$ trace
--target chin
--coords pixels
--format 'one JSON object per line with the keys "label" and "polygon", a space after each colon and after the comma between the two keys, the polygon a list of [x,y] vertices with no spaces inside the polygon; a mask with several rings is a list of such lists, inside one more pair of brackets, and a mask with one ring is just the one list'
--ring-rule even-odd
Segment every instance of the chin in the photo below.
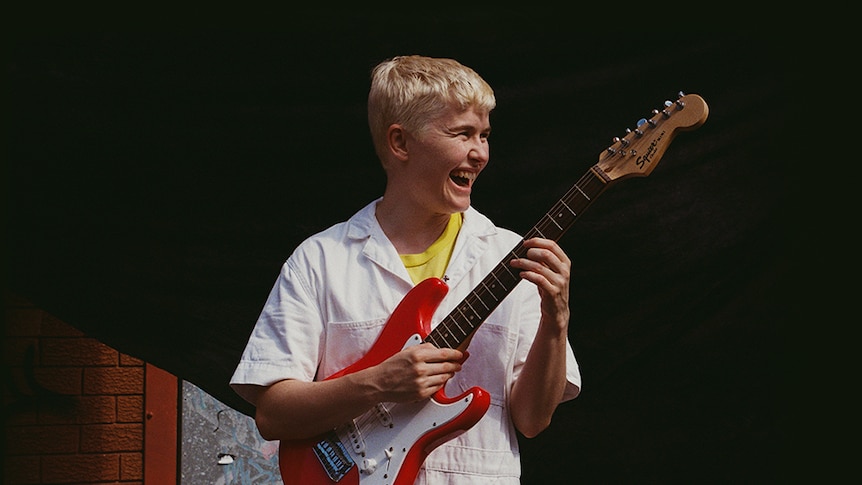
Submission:
{"label": "chin", "polygon": [[462,204],[458,204],[455,209],[451,212],[455,213],[462,213],[466,211],[470,206],[470,202],[469,199],[466,203]]}

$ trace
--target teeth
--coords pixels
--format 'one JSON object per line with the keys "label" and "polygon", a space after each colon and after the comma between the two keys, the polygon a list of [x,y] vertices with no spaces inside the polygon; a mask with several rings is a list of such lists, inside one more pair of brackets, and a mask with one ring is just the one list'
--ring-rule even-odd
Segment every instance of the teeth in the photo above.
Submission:
{"label": "teeth", "polygon": [[464,178],[472,181],[473,180],[475,179],[475,173],[467,171],[453,171],[451,175],[455,177]]}

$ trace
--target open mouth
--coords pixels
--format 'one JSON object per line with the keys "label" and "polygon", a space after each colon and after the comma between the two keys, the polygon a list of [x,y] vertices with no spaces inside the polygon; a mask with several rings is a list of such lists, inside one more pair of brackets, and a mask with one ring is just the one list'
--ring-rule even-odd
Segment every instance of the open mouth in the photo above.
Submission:
{"label": "open mouth", "polygon": [[463,187],[469,187],[475,178],[476,174],[472,172],[460,170],[455,170],[450,175],[450,179],[457,185]]}

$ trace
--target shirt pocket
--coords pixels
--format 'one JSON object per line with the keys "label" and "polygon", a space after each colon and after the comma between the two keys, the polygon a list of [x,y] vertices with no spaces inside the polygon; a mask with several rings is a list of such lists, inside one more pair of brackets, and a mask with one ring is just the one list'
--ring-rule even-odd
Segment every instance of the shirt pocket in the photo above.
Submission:
{"label": "shirt pocket", "polygon": [[372,320],[353,322],[330,322],[327,326],[322,357],[318,375],[325,377],[337,372],[361,359],[372,347],[387,322],[387,318],[377,318]]}
{"label": "shirt pocket", "polygon": [[512,373],[510,367],[511,357],[517,341],[517,335],[509,330],[506,326],[498,325],[489,320],[477,329],[467,350],[469,355],[462,368],[449,383],[461,392],[476,386],[480,387],[490,394],[492,404],[502,406],[505,401]]}

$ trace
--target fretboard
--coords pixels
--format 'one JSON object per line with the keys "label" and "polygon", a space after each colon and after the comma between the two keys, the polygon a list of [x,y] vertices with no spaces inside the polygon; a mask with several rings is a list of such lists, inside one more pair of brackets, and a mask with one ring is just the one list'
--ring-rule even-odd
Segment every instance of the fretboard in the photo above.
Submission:
{"label": "fretboard", "polygon": [[598,168],[593,167],[553,206],[531,230],[527,232],[522,240],[471,292],[424,340],[433,344],[439,348],[459,348],[515,287],[521,280],[518,270],[509,266],[512,259],[525,257],[524,240],[535,237],[540,237],[557,241],[567,231],[594,200],[608,187],[609,181],[599,175]]}

